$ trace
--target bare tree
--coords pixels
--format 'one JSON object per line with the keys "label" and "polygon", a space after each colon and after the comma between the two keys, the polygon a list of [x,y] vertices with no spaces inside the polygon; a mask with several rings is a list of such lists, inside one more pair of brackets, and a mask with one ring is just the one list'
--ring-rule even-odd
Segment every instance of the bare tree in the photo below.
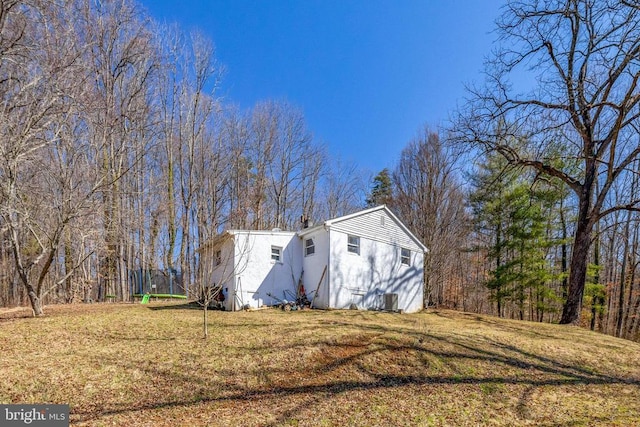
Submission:
{"label": "bare tree", "polygon": [[[75,27],[67,25],[77,11],[72,5],[62,8],[47,2],[33,2],[28,6],[23,4],[5,12],[18,14],[4,21],[20,26],[2,33],[14,39],[13,49],[4,49],[6,55],[15,56],[1,62],[0,71],[6,78],[2,79],[0,90],[5,100],[0,109],[2,142],[0,146],[1,205],[0,213],[9,235],[16,271],[28,294],[35,316],[43,315],[42,298],[65,282],[92,252],[75,251],[79,259],[70,251],[65,252],[65,268],[61,272],[57,267],[56,259],[62,247],[70,244],[67,234],[95,211],[95,193],[105,185],[104,175],[96,174],[92,164],[98,152],[86,143],[86,124],[82,118],[81,110],[86,99],[86,79],[81,60],[83,51]],[[49,281],[50,272],[57,272],[63,276]],[[10,34],[21,33],[19,41]]]}
{"label": "bare tree", "polygon": [[279,134],[277,116],[274,112],[275,104],[271,102],[264,102],[256,105],[253,109],[250,120],[250,128],[244,134],[246,138],[245,154],[242,158],[250,163],[244,163],[239,159],[237,174],[245,174],[251,171],[250,175],[244,175],[249,186],[249,202],[250,211],[253,217],[251,221],[251,229],[263,229],[268,227],[272,221],[268,218],[267,205],[267,192],[269,187],[268,170],[274,161],[274,152],[278,142]]}
{"label": "bare tree", "polygon": [[[250,227],[250,214],[252,210],[256,213],[256,206],[252,208],[251,197],[256,191],[250,182],[251,176],[250,170],[251,162],[249,158],[248,149],[250,145],[250,126],[246,117],[235,107],[227,107],[223,114],[219,131],[220,145],[227,152],[225,166],[222,172],[223,177],[222,190],[225,200],[222,207],[221,224],[230,229],[245,229]],[[253,228],[257,228],[254,224]]]}
{"label": "bare tree", "polygon": [[[515,1],[509,2],[498,26],[503,48],[487,64],[487,88],[472,90],[472,99],[457,121],[455,133],[459,140],[499,152],[513,164],[532,168],[542,175],[558,178],[574,192],[578,207],[572,250],[567,300],[564,305],[561,324],[578,322],[581,309],[593,228],[598,220],[615,211],[626,209],[638,210],[637,194],[630,194],[623,200],[612,201],[608,196],[614,183],[630,171],[631,164],[640,154],[638,139],[638,114],[640,68],[637,61],[640,51],[640,10],[636,3],[580,0],[550,0],[533,2]],[[565,155],[580,162],[578,170],[559,167],[556,146],[563,146]],[[516,91],[508,78],[519,74],[536,83],[531,90]]]}
{"label": "bare tree", "polygon": [[306,213],[310,215],[315,208],[325,159],[324,148],[314,143],[306,127],[302,112],[285,102],[268,101],[257,104],[246,117],[235,110],[228,110],[223,128],[223,134],[230,153],[227,185],[229,200],[229,225],[233,228],[267,229],[275,227],[284,228],[291,228],[295,226],[300,215]]}
{"label": "bare tree", "polygon": [[360,209],[367,190],[364,174],[354,163],[349,163],[339,159],[333,159],[328,162],[332,166],[327,168],[325,172],[322,176],[322,182],[319,190],[320,194],[320,199],[317,216],[314,219],[333,218],[350,213]]}
{"label": "bare tree", "polygon": [[202,181],[198,177],[203,177],[205,172],[197,169],[199,165],[204,167],[200,160],[214,149],[210,144],[208,131],[216,111],[216,103],[212,96],[217,85],[218,68],[215,60],[213,43],[198,33],[190,35],[190,42],[185,46],[186,66],[178,70],[182,78],[178,95],[177,122],[176,132],[178,136],[177,158],[179,166],[179,199],[181,203],[181,237],[179,259],[184,281],[187,288],[192,279],[193,269],[194,249],[198,242],[193,242],[197,195],[201,188]]}
{"label": "bare tree", "polygon": [[425,128],[423,132],[402,151],[401,157],[393,173],[394,193],[392,205],[407,224],[427,246],[429,252],[425,258],[425,304],[447,305],[456,306],[460,299],[457,292],[447,292],[457,289],[454,284],[459,271],[456,267],[456,261],[460,256],[470,231],[468,218],[465,212],[464,197],[457,180],[457,153],[443,143],[437,134]]}
{"label": "bare tree", "polygon": [[195,301],[203,307],[203,339],[208,338],[208,308],[214,306],[220,308],[224,307],[225,298],[232,298],[230,304],[232,311],[236,306],[236,295],[225,291],[248,266],[252,244],[252,237],[249,233],[236,241],[237,237],[230,233],[225,232],[205,242],[197,251],[200,255],[202,265],[197,278],[191,285],[191,294],[196,296]]}
{"label": "bare tree", "polygon": [[104,232],[104,245],[100,252],[99,300],[103,300],[109,294],[123,298],[126,293],[131,254],[129,238],[132,227],[131,221],[132,215],[127,212],[132,183],[121,178],[137,164],[145,153],[145,148],[152,135],[148,129],[151,125],[150,100],[151,90],[158,64],[154,43],[148,23],[144,21],[137,6],[127,0],[111,2],[92,2],[84,0],[82,4],[83,22],[82,36],[90,48],[87,57],[87,75],[93,76],[92,96],[87,104],[91,144],[101,147],[97,162],[108,177],[109,185],[101,189]]}
{"label": "bare tree", "polygon": [[292,228],[302,211],[302,206],[296,206],[295,202],[297,193],[302,190],[306,172],[303,168],[309,164],[304,162],[313,154],[312,138],[307,128],[301,111],[285,102],[270,102],[264,105],[273,138],[273,145],[272,149],[273,161],[267,164],[267,173],[268,185],[266,194],[268,206],[271,210],[273,222],[269,226],[281,228]]}

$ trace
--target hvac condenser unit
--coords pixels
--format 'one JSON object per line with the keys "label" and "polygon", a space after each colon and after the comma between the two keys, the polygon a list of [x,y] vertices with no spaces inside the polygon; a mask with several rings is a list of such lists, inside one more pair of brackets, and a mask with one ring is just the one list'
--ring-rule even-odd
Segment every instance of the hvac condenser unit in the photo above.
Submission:
{"label": "hvac condenser unit", "polygon": [[397,311],[398,309],[398,294],[396,293],[386,293],[388,294],[384,294],[384,310],[389,311]]}

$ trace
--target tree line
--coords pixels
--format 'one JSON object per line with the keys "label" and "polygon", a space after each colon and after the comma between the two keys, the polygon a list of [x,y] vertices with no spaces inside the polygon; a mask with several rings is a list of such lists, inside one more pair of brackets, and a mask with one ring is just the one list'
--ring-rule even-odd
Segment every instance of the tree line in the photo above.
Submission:
{"label": "tree line", "polygon": [[[391,207],[430,250],[425,259],[425,307],[442,307],[528,321],[559,323],[568,297],[571,260],[575,247],[577,199],[559,179],[542,177],[530,169],[520,167],[493,150],[471,156],[459,152],[459,143],[427,128],[404,148],[396,165],[379,172],[373,180],[366,202],[370,207],[384,203]],[[640,264],[640,214],[628,209],[619,209],[604,217],[595,224],[589,253],[584,295],[577,323],[590,329],[634,340],[640,339],[640,280],[638,276]],[[611,203],[619,202],[638,190],[638,174],[632,174],[616,188]]]}
{"label": "tree line", "polygon": [[303,112],[285,101],[266,100],[244,111],[216,96],[224,69],[217,63],[213,42],[204,36],[154,22],[134,1],[86,1],[6,0],[0,2],[0,266],[0,301],[4,306],[30,301],[36,315],[42,314],[42,303],[131,298],[131,272],[155,269],[182,272],[184,288],[195,282],[201,269],[198,247],[224,229],[297,229],[301,214],[316,221],[345,214],[369,205],[388,204],[430,250],[425,260],[425,304],[527,320],[579,324],[610,334],[637,340],[640,333],[640,287],[637,276],[638,263],[640,143],[640,63],[640,9],[635,2],[594,2],[582,0],[508,1],[497,23],[498,42],[485,67],[486,82],[469,89],[469,97],[446,128],[436,132],[426,127],[402,149],[398,161],[378,173],[369,186],[357,166],[332,157],[306,126]]}
{"label": "tree line", "polygon": [[225,228],[295,229],[302,213],[315,219],[340,215],[360,207],[366,184],[356,165],[331,158],[324,145],[314,139],[299,109],[285,101],[262,101],[245,111],[221,101],[216,93],[222,74],[212,41],[197,32],[189,33],[154,22],[134,1],[122,0],[99,2],[84,0],[53,2],[45,0],[0,1],[0,236],[0,301],[4,306],[29,301],[36,315],[42,314],[42,303],[113,299],[128,300],[133,292],[130,272],[157,269],[182,272],[182,286],[188,288],[199,272],[199,245]]}
{"label": "tree line", "polygon": [[[583,0],[556,0],[545,2],[510,1],[505,5],[503,15],[497,20],[498,46],[486,64],[486,84],[471,89],[469,102],[458,115],[451,139],[498,157],[530,187],[530,194],[559,190],[545,202],[546,195],[532,197],[531,204],[542,210],[543,218],[558,224],[559,235],[548,226],[539,245],[554,250],[554,240],[560,240],[560,290],[554,293],[562,300],[559,323],[576,324],[589,320],[591,327],[624,336],[638,336],[638,321],[633,228],[639,211],[637,179],[640,150],[640,96],[638,92],[640,40],[640,5],[636,2],[595,2]],[[492,252],[495,256],[493,272],[496,294],[502,291],[501,280],[530,269],[527,262],[530,240],[516,248],[518,235],[506,234],[514,238],[495,242]],[[529,209],[518,214],[518,189],[506,187],[511,224],[536,213]],[[534,237],[533,216],[516,228]],[[511,233],[510,229],[497,226],[496,233]],[[521,292],[516,289],[516,301],[521,300]],[[544,259],[547,269],[550,263],[547,255]],[[555,204],[558,211],[557,216],[551,209]],[[518,182],[511,178],[511,187]]]}
{"label": "tree line", "polygon": [[[515,1],[507,1],[497,22],[498,40],[485,65],[485,83],[470,87],[467,101],[455,114],[450,127],[444,130],[445,149],[474,154],[448,164],[435,173],[426,166],[439,152],[427,135],[418,141],[418,147],[431,145],[426,156],[411,150],[413,168],[406,168],[405,150],[394,172],[384,171],[377,177],[371,192],[388,199],[434,251],[425,267],[428,302],[521,319],[577,324],[622,337],[638,339],[640,331],[640,285],[637,281],[640,154],[640,5],[636,2],[594,2],[585,0]],[[460,184],[434,186],[440,173],[444,175],[459,167],[466,209],[459,216],[449,212],[447,219],[457,218],[458,226],[445,236],[437,235],[447,230],[448,221],[440,216],[459,195],[449,195],[436,213],[428,209],[439,190],[451,191]],[[438,244],[446,242],[442,261]],[[412,204],[422,210],[405,209]],[[423,166],[422,173],[413,173],[419,166]],[[448,271],[456,262],[461,266]]]}

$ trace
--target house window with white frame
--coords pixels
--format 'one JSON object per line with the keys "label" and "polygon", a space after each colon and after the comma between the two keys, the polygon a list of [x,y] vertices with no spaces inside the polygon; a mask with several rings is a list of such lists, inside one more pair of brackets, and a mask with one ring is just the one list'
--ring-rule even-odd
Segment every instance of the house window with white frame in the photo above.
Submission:
{"label": "house window with white frame", "polygon": [[409,249],[405,248],[401,248],[401,263],[405,265],[410,265],[411,256],[411,252]]}
{"label": "house window with white frame", "polygon": [[348,252],[360,255],[360,237],[358,236],[352,235],[348,235],[348,243],[347,248]]}
{"label": "house window with white frame", "polygon": [[282,258],[282,247],[275,246],[271,246],[271,258],[272,262],[281,262]]}
{"label": "house window with white frame", "polygon": [[215,253],[215,266],[217,266],[221,265],[222,261],[222,255],[221,250],[217,250]]}
{"label": "house window with white frame", "polygon": [[314,254],[315,252],[315,245],[313,240],[311,239],[306,239],[305,242],[305,256],[309,256]]}

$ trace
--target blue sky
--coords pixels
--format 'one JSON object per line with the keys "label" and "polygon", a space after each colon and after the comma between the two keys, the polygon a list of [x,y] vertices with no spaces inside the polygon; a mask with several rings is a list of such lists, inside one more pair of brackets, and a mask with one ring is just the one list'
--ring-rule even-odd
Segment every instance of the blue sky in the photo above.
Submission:
{"label": "blue sky", "polygon": [[464,84],[482,81],[483,60],[491,51],[496,36],[492,31],[504,0],[299,0],[295,1],[201,0],[141,0],[142,5],[159,21],[179,24],[184,30],[199,29],[214,41],[218,60],[226,69],[218,96],[243,108],[250,108],[258,101],[268,99],[285,99],[302,110],[315,139],[328,145],[330,153],[348,161],[355,161],[360,167],[373,173],[393,165],[406,145],[425,124],[435,129],[446,124],[452,111],[465,100]]}

